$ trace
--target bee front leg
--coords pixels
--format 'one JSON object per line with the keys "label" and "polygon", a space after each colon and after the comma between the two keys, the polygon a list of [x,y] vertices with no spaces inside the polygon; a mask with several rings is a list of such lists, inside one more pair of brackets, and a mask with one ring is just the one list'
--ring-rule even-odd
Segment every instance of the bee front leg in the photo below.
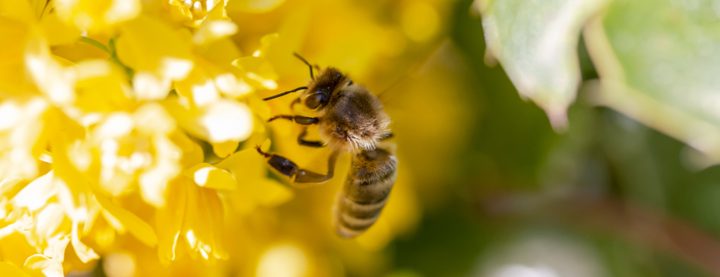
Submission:
{"label": "bee front leg", "polygon": [[301,98],[297,98],[293,100],[290,105],[290,109],[294,114],[295,112],[295,107],[296,105],[301,103]]}
{"label": "bee front leg", "polygon": [[302,125],[311,125],[319,123],[319,118],[315,117],[308,117],[297,115],[275,115],[268,120],[268,122],[271,122],[278,119],[284,119],[289,120]]}
{"label": "bee front leg", "polygon": [[258,145],[255,149],[268,160],[268,164],[282,174],[291,178],[291,179],[294,184],[312,183],[322,183],[332,178],[334,174],[334,169],[339,151],[333,151],[329,157],[328,162],[327,174],[323,174],[300,168],[292,161],[280,155],[263,152]]}
{"label": "bee front leg", "polygon": [[[319,123],[319,118],[313,117],[308,117],[296,115],[277,115],[272,117],[267,121],[270,122],[279,119],[283,119],[290,120],[296,123],[303,125],[310,125]],[[305,136],[307,135],[307,128],[306,126],[297,138],[297,142],[301,145],[311,147],[315,147],[317,148],[325,146],[323,142],[317,141],[305,140]]]}
{"label": "bee front leg", "polygon": [[303,146],[312,147],[318,148],[325,147],[325,144],[321,141],[319,141],[305,140],[305,136],[307,135],[307,127],[304,127],[303,129],[297,138],[298,145],[299,144]]}

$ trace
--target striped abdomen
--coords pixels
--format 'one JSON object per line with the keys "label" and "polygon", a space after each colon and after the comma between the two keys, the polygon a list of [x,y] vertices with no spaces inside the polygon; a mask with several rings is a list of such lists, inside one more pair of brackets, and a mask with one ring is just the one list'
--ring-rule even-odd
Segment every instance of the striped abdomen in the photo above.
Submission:
{"label": "striped abdomen", "polygon": [[364,150],[354,156],[352,160],[351,169],[335,206],[335,219],[336,231],[340,236],[348,238],[354,237],[362,233],[375,223],[385,205],[396,178],[396,172],[397,160],[393,154],[384,149],[377,148],[373,150]]}

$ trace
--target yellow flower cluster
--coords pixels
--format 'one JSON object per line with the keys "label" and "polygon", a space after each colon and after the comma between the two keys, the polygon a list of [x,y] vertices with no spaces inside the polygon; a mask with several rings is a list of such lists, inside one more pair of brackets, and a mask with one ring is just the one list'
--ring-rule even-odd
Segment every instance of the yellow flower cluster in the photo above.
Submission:
{"label": "yellow flower cluster", "polygon": [[[168,268],[187,274],[272,274],[278,263],[295,262],[295,269],[307,273],[307,263],[334,264],[329,257],[313,257],[291,240],[271,236],[283,227],[298,230],[303,238],[318,236],[295,220],[279,223],[283,209],[271,209],[292,199],[292,191],[268,174],[264,161],[252,148],[267,141],[269,132],[265,120],[273,113],[286,112],[287,101],[268,106],[256,92],[277,91],[279,82],[301,84],[307,80],[290,54],[299,49],[306,39],[321,61],[343,60],[339,66],[358,76],[372,76],[371,61],[399,55],[409,44],[426,41],[439,30],[438,16],[432,4],[409,1],[400,27],[392,29],[367,23],[371,19],[357,13],[337,13],[324,19],[345,23],[329,26],[316,36],[342,33],[357,20],[370,26],[338,46],[296,35],[307,33],[311,8],[334,5],[347,8],[348,3],[324,1],[283,13],[287,20],[269,19],[267,25],[249,23],[254,17],[229,18],[228,10],[257,14],[278,8],[285,1],[171,0],[0,0],[0,157],[0,276],[61,276],[70,271],[100,269],[114,276],[168,273]],[[326,242],[345,256],[358,257],[378,249],[417,220],[417,203],[411,191],[403,185],[397,187],[392,205],[372,233],[356,242]],[[328,215],[319,225],[331,238],[329,212],[333,193],[315,191],[318,204],[306,203],[308,213]],[[304,153],[297,146],[281,140],[292,135],[293,127],[280,122],[272,131],[278,147],[287,153]],[[322,155],[292,156],[304,164],[324,163]],[[340,59],[348,47],[357,47],[352,59]],[[182,271],[199,263],[206,268],[201,271]],[[314,272],[333,275],[333,268]],[[377,39],[377,43],[366,44],[368,38]]]}
{"label": "yellow flower cluster", "polygon": [[[98,252],[113,246],[115,235],[127,232],[149,247],[157,245],[161,259],[171,262],[184,252],[207,260],[227,257],[216,233],[223,221],[223,209],[218,192],[236,187],[236,177],[229,171],[206,162],[208,156],[223,158],[235,152],[241,142],[253,135],[253,115],[249,107],[250,93],[259,88],[276,88],[274,77],[259,51],[244,58],[229,38],[238,28],[226,15],[224,1],[173,1],[141,4],[139,0],[23,1],[5,0],[0,2],[0,36],[6,39],[0,57],[0,142],[0,238],[2,267],[16,266],[27,272],[38,272],[48,275],[62,275],[66,254],[76,255],[80,262],[86,263],[99,258]],[[143,218],[141,210],[154,212],[154,224]],[[287,199],[288,192],[280,188],[276,196]],[[262,177],[260,168],[255,176],[241,176],[245,180]],[[139,206],[133,212],[127,201]]]}

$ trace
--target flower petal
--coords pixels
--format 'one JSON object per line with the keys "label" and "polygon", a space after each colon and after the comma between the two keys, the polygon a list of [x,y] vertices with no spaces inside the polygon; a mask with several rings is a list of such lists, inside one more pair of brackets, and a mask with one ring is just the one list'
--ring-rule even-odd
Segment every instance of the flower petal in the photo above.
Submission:
{"label": "flower petal", "polygon": [[207,21],[202,24],[195,33],[193,37],[193,41],[195,44],[202,45],[210,43],[222,38],[230,36],[236,33],[238,28],[232,21],[228,20],[213,20],[211,21]]}
{"label": "flower petal", "polygon": [[140,0],[114,0],[106,1],[84,0],[56,0],[53,2],[57,16],[67,23],[73,25],[82,30],[97,31],[105,30],[117,24],[131,19],[139,15],[140,11]]}
{"label": "flower petal", "polygon": [[134,236],[143,243],[149,246],[154,246],[157,242],[157,236],[151,226],[136,215],[122,208],[103,197],[97,196],[97,200],[105,210],[105,216],[110,217],[118,222]]}
{"label": "flower petal", "polygon": [[25,260],[24,267],[37,274],[50,277],[63,277],[64,273],[61,261],[58,261],[44,255],[36,254],[29,257]]}
{"label": "flower petal", "polygon": [[141,16],[123,25],[122,33],[117,42],[118,55],[121,60],[136,71],[132,82],[139,99],[160,99],[165,97],[169,91],[171,81],[183,79],[193,67],[190,38],[181,34],[182,30],[176,30],[160,20],[147,16]]}
{"label": "flower petal", "polygon": [[213,166],[208,164],[203,163],[198,165],[191,170],[192,174],[193,181],[199,186],[213,189],[230,190],[235,189],[237,182],[231,173],[227,171]]}
{"label": "flower petal", "polygon": [[0,276],[30,276],[30,275],[22,270],[17,266],[11,263],[3,261],[0,261]]}
{"label": "flower petal", "polygon": [[225,100],[220,100],[208,106],[204,113],[199,119],[199,124],[206,131],[208,141],[213,143],[217,142],[236,141],[242,141],[251,135],[253,122],[251,113],[245,104],[233,101]]}
{"label": "flower petal", "polygon": [[75,252],[80,260],[84,263],[94,260],[99,258],[99,256],[94,250],[90,248],[85,244],[80,241],[79,233],[78,228],[78,223],[74,223],[72,227],[71,243]]}

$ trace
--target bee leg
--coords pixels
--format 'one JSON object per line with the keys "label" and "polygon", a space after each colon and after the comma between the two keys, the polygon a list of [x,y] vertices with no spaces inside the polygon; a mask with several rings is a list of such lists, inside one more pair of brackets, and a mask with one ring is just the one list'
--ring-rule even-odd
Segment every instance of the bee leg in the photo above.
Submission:
{"label": "bee leg", "polygon": [[271,122],[277,119],[284,119],[289,120],[302,125],[309,125],[316,124],[319,122],[319,118],[315,117],[308,117],[296,115],[278,115],[271,117],[267,122]]}
{"label": "bee leg", "polygon": [[379,140],[382,141],[390,139],[394,137],[394,134],[391,132],[387,133],[386,133],[381,136]]}
{"label": "bee leg", "polygon": [[318,148],[323,147],[326,145],[321,141],[316,141],[306,140],[304,139],[307,134],[307,127],[304,127],[297,139],[298,144],[303,145],[301,146],[313,147]]}
{"label": "bee leg", "polygon": [[331,153],[328,159],[327,170],[326,174],[319,174],[311,171],[300,169],[297,173],[294,179],[294,183],[319,183],[324,182],[332,178],[334,174],[334,170],[339,151],[336,150]]}
{"label": "bee leg", "polygon": [[334,174],[334,169],[339,151],[334,151],[330,156],[328,160],[328,166],[327,173],[323,174],[300,168],[292,161],[282,156],[264,152],[258,147],[255,149],[268,160],[268,164],[282,174],[291,178],[295,184],[310,183],[322,183],[332,178]]}
{"label": "bee leg", "polygon": [[291,102],[290,107],[291,111],[295,112],[295,105],[299,104],[300,102],[301,104],[301,98],[297,97],[299,98],[297,98]]}

